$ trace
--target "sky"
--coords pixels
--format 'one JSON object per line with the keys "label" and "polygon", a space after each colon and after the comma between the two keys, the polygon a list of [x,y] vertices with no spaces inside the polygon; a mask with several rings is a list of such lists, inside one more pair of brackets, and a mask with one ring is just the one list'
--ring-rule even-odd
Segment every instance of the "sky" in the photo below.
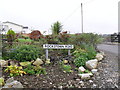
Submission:
{"label": "sky", "polygon": [[0,6],[0,21],[3,22],[8,21],[16,23],[24,26],[28,26],[29,28],[29,30],[25,32],[31,32],[31,29],[38,30],[39,30],[43,33],[45,30],[47,35],[51,33],[51,25],[57,21],[61,22],[62,26],[63,24],[63,30],[61,31],[67,31],[71,33],[71,34],[76,33],[81,33],[81,3],[83,3],[83,31],[86,33],[93,32],[91,33],[106,34],[111,34],[115,32],[118,32],[118,1],[120,1],[120,0],[0,0],[1,5]]}

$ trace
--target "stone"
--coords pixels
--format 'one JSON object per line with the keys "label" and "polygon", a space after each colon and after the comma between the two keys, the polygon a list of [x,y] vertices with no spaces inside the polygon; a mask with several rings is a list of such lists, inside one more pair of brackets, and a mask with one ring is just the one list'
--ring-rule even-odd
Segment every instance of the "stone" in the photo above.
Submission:
{"label": "stone", "polygon": [[29,83],[25,82],[23,83],[27,85]]}
{"label": "stone", "polygon": [[38,66],[44,63],[43,62],[40,58],[37,58],[35,62],[32,64]]}
{"label": "stone", "polygon": [[34,60],[32,60],[31,63],[34,63]]}
{"label": "stone", "polygon": [[85,73],[88,74],[91,76],[93,76],[93,74],[91,73]]}
{"label": "stone", "polygon": [[12,77],[8,79],[7,78],[6,83],[10,83],[14,81],[14,78]]}
{"label": "stone", "polygon": [[108,80],[105,81],[107,82],[113,82],[113,80],[112,79],[108,79]]}
{"label": "stone", "polygon": [[60,89],[61,89],[64,87],[62,86],[57,87]]}
{"label": "stone", "polygon": [[50,62],[51,64],[50,59],[48,59],[44,62],[47,64],[50,64]]}
{"label": "stone", "polygon": [[76,81],[80,81],[80,79],[76,79]]}
{"label": "stone", "polygon": [[29,61],[25,62],[20,62],[21,67],[22,66],[26,66],[31,64],[31,62],[27,62]]}
{"label": "stone", "polygon": [[14,65],[18,66],[19,65],[19,61],[15,60],[9,60],[7,61],[11,64],[9,65]]}
{"label": "stone", "polygon": [[79,82],[80,84],[85,82],[82,81]]}
{"label": "stone", "polygon": [[6,83],[3,88],[23,88],[23,85],[21,83],[17,81],[14,81],[10,83]]}
{"label": "stone", "polygon": [[0,60],[0,66],[3,67],[7,67],[8,65],[8,61],[2,60]]}
{"label": "stone", "polygon": [[5,84],[4,79],[2,76],[0,79],[0,87],[4,85]]}
{"label": "stone", "polygon": [[52,82],[49,83],[52,84]]}
{"label": "stone", "polygon": [[91,80],[88,81],[91,83],[93,83],[93,81]]}
{"label": "stone", "polygon": [[90,71],[94,74],[96,74],[98,70],[97,69],[93,69]]}
{"label": "stone", "polygon": [[79,73],[80,72],[84,72],[86,69],[82,66],[78,68]]}
{"label": "stone", "polygon": [[82,74],[78,74],[78,76],[80,76],[83,81],[85,78],[85,80],[90,79],[90,74],[86,73]]}
{"label": "stone", "polygon": [[84,86],[84,82],[82,81],[79,82],[82,87]]}
{"label": "stone", "polygon": [[101,53],[97,53],[96,58],[99,62],[100,61],[104,58],[102,54]]}
{"label": "stone", "polygon": [[98,60],[96,59],[92,59],[94,60],[90,60],[86,62],[86,67],[91,70],[97,68],[98,62]]}
{"label": "stone", "polygon": [[104,52],[102,51],[100,51],[100,54],[104,56],[106,56]]}
{"label": "stone", "polygon": [[67,64],[68,62],[68,60],[63,60],[64,64]]}
{"label": "stone", "polygon": [[95,84],[93,84],[93,88],[94,88],[98,85]]}

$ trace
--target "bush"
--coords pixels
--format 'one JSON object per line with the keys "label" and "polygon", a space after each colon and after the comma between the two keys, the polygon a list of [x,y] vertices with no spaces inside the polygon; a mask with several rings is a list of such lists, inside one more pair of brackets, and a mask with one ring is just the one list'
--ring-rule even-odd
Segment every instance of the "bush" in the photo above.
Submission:
{"label": "bush", "polygon": [[67,72],[73,72],[71,69],[73,68],[69,65],[65,65],[63,60],[62,62],[61,62],[59,62],[60,67],[63,71],[63,72],[67,73],[65,72],[69,73]]}
{"label": "bush", "polygon": [[100,43],[102,40],[100,36],[101,35],[90,33],[82,33],[84,34],[72,35],[71,36],[71,37],[69,41],[70,43],[77,46],[78,47],[79,45],[80,47],[82,43],[83,43],[91,45],[96,46],[96,44]]}
{"label": "bush", "polygon": [[41,57],[39,56],[43,53],[42,48],[39,48],[32,45],[24,45],[22,46],[21,46],[11,49],[9,53],[9,59],[18,60],[24,62],[25,61],[29,61],[37,59],[39,57]]}
{"label": "bush", "polygon": [[58,44],[59,43],[58,36],[56,35],[46,35],[45,38],[48,44]]}
{"label": "bush", "polygon": [[28,65],[24,70],[26,73],[31,74],[47,74],[46,69],[41,67],[42,66],[36,66]]}
{"label": "bush", "polygon": [[12,42],[16,39],[16,35],[14,31],[12,30],[8,30],[7,35],[7,41],[8,41],[11,46],[12,44]]}
{"label": "bush", "polygon": [[8,66],[7,67],[4,71],[7,72],[9,72],[11,77],[14,76],[20,75],[23,76],[21,75],[26,74],[26,72],[25,72],[21,69],[23,68],[15,65],[14,66],[12,65]]}
{"label": "bush", "polygon": [[88,54],[85,50],[81,49],[78,49],[74,51],[73,54],[75,58],[74,63],[77,67],[84,66],[86,61],[88,60],[87,55]]}
{"label": "bush", "polygon": [[67,44],[69,42],[69,38],[70,38],[69,34],[65,33],[60,33],[58,36],[59,42],[64,43],[62,44]]}
{"label": "bush", "polygon": [[81,49],[76,49],[73,53],[73,54],[75,58],[74,63],[77,67],[84,66],[86,61],[90,60],[95,58],[96,54],[96,52],[93,46],[87,45],[83,45],[82,49],[80,48]]}

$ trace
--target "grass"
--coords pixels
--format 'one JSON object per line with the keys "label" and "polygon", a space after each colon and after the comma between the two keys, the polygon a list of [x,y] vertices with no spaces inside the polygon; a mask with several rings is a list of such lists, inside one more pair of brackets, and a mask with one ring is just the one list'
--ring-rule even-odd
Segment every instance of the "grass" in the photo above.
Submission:
{"label": "grass", "polygon": [[29,39],[23,39],[19,38],[18,41],[21,42],[31,42],[33,40]]}

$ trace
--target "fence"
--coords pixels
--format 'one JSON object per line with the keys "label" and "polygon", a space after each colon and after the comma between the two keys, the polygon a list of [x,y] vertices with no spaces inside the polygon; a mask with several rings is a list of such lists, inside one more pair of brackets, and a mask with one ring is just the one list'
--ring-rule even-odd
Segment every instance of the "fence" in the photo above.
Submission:
{"label": "fence", "polygon": [[119,42],[120,44],[120,31],[117,35],[117,33],[111,34],[111,42]]}

